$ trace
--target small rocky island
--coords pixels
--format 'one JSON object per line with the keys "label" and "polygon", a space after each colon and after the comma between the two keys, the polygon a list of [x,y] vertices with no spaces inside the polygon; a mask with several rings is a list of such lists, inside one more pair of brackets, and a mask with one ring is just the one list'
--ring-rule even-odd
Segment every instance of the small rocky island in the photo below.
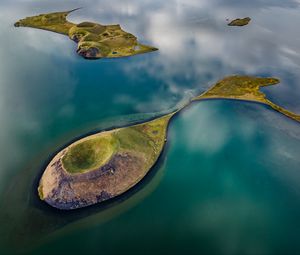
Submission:
{"label": "small rocky island", "polygon": [[248,25],[251,20],[251,18],[249,17],[245,17],[247,18],[239,18],[231,21],[228,25],[229,26],[243,26]]}
{"label": "small rocky island", "polygon": [[72,144],[57,154],[48,165],[40,181],[38,189],[40,198],[52,206],[61,209],[73,209],[83,207],[103,201],[119,195],[131,188],[141,180],[155,163],[160,155],[166,140],[166,134],[168,123],[173,114],[169,114],[162,117],[141,124],[110,130],[86,137]]}
{"label": "small rocky island", "polygon": [[265,104],[277,111],[296,121],[300,122],[300,116],[286,110],[267,99],[265,94],[260,91],[260,87],[278,84],[279,80],[275,78],[264,78],[248,76],[229,76],[221,80],[209,89],[200,95],[194,98],[181,108],[176,111],[157,118],[153,120],[130,126],[101,132],[81,139],[68,146],[61,151],[54,157],[46,168],[40,180],[38,191],[40,198],[52,206],[57,208],[66,210],[80,208],[101,202],[117,196],[125,192],[143,179],[156,162],[162,151],[167,137],[167,128],[171,118],[178,112],[194,101],[213,99],[229,99],[251,101]]}
{"label": "small rocky island", "polygon": [[91,22],[84,22],[77,24],[72,23],[67,20],[67,15],[73,11],[78,9],[64,12],[58,12],[38,15],[22,19],[15,23],[15,27],[31,27],[50,31],[66,35],[72,40],[78,44],[77,53],[81,56],[87,59],[110,58],[124,57],[158,50],[157,48],[145,45],[139,43],[134,35],[123,30],[121,28],[119,24],[113,25],[103,25]]}

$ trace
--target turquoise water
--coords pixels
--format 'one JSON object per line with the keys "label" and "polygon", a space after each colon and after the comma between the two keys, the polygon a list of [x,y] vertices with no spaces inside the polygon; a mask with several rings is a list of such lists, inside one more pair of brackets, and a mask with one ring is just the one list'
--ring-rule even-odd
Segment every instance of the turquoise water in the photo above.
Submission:
{"label": "turquoise water", "polygon": [[[60,254],[184,254],[298,254],[300,250],[300,157],[300,125],[264,106],[251,103],[224,100],[196,102],[176,116],[170,124],[167,145],[158,163],[141,184],[122,196],[106,203],[77,211],[61,212],[51,208],[37,198],[36,184],[44,168],[56,151],[81,135],[144,120],[169,111],[205,89],[226,75],[243,74],[280,77],[281,85],[263,89],[273,101],[300,114],[300,56],[300,39],[297,35],[300,13],[299,2],[290,0],[283,1],[182,1],[84,1],[5,1],[0,3],[0,55],[1,59],[0,78],[0,226],[0,253]],[[11,25],[19,18],[45,12],[71,9],[80,6],[86,7],[69,16],[75,22],[90,20],[106,24],[120,23],[124,29],[138,36],[141,42],[159,47],[160,51],[123,59],[88,61],[75,55],[75,44],[66,37],[54,33],[26,28],[15,28]],[[248,26],[241,28],[226,27],[226,18],[250,16],[253,20]]]}

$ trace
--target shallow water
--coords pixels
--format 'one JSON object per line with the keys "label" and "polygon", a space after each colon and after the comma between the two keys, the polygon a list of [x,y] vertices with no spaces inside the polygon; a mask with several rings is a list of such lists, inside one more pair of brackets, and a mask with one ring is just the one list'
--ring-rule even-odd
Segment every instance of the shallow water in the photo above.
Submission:
{"label": "shallow water", "polygon": [[[67,254],[86,253],[94,254],[147,253],[180,254],[184,253],[231,254],[297,254],[300,250],[300,157],[300,125],[264,106],[251,103],[224,100],[195,102],[172,120],[169,128],[168,143],[159,163],[140,185],[123,196],[103,204],[72,212],[60,212],[39,201],[36,192],[36,185],[43,168],[57,150],[83,134],[140,121],[170,110],[201,92],[226,75],[243,74],[280,77],[282,84],[263,89],[274,102],[300,114],[300,56],[300,39],[297,35],[300,13],[299,1],[259,1],[223,1],[217,0],[189,1],[92,1],[88,4],[84,1],[5,1],[0,2],[0,55],[1,59],[0,78],[0,192],[1,253]],[[137,35],[141,42],[158,47],[160,51],[123,59],[88,61],[76,56],[74,43],[62,35],[28,28],[14,28],[13,23],[20,18],[41,13],[72,9],[79,6],[85,7],[70,15],[70,20],[76,22],[88,20],[106,24],[120,23],[125,30]],[[227,19],[247,16],[253,18],[249,25],[241,28],[227,27]]]}

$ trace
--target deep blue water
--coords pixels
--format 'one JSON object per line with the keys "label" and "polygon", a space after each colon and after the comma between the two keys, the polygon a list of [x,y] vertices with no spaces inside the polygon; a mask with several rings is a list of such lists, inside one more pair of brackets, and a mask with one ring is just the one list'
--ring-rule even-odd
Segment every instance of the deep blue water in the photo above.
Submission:
{"label": "deep blue water", "polygon": [[[184,254],[300,254],[300,125],[265,106],[252,103],[224,100],[196,102],[177,115],[170,123],[167,146],[157,165],[141,184],[121,197],[97,206],[73,212],[58,212],[37,199],[36,184],[44,166],[58,149],[84,134],[144,120],[169,111],[205,89],[226,75],[241,74],[279,77],[281,84],[263,89],[270,99],[290,110],[300,113],[300,38],[297,33],[300,22],[300,2],[295,0],[222,1],[218,0],[122,1],[118,0],[70,1],[5,1],[0,2],[0,64],[0,224],[0,253],[67,254]],[[74,43],[62,35],[28,28],[14,28],[12,23],[21,18],[41,13],[72,9],[79,6],[85,7],[69,15],[71,21],[78,22],[87,20],[107,24],[120,23],[125,30],[137,35],[141,42],[158,47],[160,51],[122,59],[87,61],[76,55]],[[253,19],[248,26],[242,28],[228,27],[226,19],[249,16]]]}

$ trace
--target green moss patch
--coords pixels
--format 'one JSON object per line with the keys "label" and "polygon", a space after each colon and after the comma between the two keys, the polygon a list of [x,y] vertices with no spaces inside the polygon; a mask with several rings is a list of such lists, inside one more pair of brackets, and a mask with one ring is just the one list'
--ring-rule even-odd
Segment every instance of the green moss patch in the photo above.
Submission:
{"label": "green moss patch", "polygon": [[67,153],[62,157],[63,166],[66,171],[70,173],[80,173],[88,171],[99,168],[108,161],[113,154],[117,147],[118,143],[113,137],[109,135],[110,136],[101,136],[93,138],[88,139],[78,143],[68,148]]}

